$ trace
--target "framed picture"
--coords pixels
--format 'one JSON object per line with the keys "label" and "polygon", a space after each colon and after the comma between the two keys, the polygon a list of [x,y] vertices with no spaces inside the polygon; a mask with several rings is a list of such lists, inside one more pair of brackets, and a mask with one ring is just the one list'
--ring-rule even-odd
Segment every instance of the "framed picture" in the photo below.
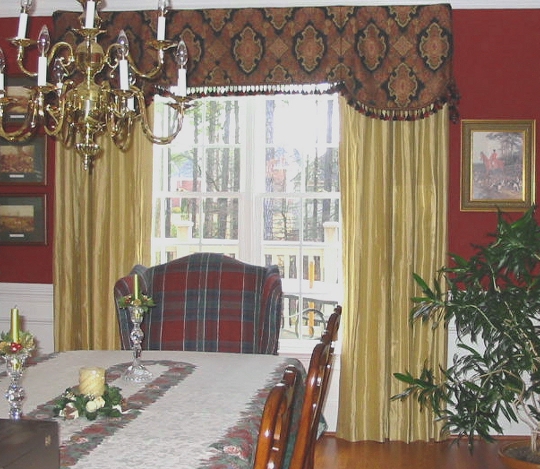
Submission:
{"label": "framed picture", "polygon": [[0,184],[35,184],[44,185],[46,182],[46,138],[43,134],[42,136],[37,136],[25,142],[21,142],[11,143],[4,140],[0,140]]}
{"label": "framed picture", "polygon": [[7,97],[16,98],[17,101],[7,106],[5,112],[5,116],[6,122],[19,122],[23,121],[25,117],[31,90],[30,87],[35,86],[35,79],[27,76],[15,77],[8,77],[6,79],[6,93]]}
{"label": "framed picture", "polygon": [[535,203],[535,120],[462,120],[461,210],[466,211],[525,211]]}
{"label": "framed picture", "polygon": [[46,244],[46,199],[44,194],[39,195],[0,195],[0,244]]}

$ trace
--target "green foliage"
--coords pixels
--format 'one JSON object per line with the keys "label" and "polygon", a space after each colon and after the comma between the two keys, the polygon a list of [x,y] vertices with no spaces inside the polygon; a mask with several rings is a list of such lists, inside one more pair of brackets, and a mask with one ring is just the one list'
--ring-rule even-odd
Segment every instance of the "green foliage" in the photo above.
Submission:
{"label": "green foliage", "polygon": [[451,320],[455,325],[460,352],[449,367],[441,366],[438,373],[426,365],[417,378],[410,373],[394,373],[395,377],[408,386],[402,393],[395,395],[392,399],[416,398],[420,405],[431,409],[436,417],[443,421],[443,430],[467,437],[471,444],[475,435],[491,441],[493,433],[503,433],[498,419],[503,417],[510,421],[524,420],[533,431],[539,427],[540,410],[537,392],[540,388],[540,276],[540,228],[534,216],[534,209],[530,209],[518,220],[510,222],[499,212],[496,234],[490,235],[494,240],[484,246],[477,246],[475,254],[468,260],[456,255],[451,255],[451,266],[440,269],[432,287],[415,273],[414,278],[424,295],[412,298],[411,320],[432,321],[434,327],[447,327]]}
{"label": "green foliage", "polygon": [[83,416],[89,420],[95,420],[98,416],[111,417],[120,417],[122,413],[122,404],[123,398],[118,387],[105,385],[105,390],[102,396],[96,396],[80,394],[76,393],[73,388],[68,388],[56,402],[53,411],[54,415],[62,417],[66,419],[75,419]]}

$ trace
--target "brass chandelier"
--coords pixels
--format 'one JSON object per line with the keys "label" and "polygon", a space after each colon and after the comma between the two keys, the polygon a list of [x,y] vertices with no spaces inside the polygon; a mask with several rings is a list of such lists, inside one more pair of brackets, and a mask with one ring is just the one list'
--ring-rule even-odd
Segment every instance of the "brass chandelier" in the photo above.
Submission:
{"label": "brass chandelier", "polygon": [[[58,42],[52,45],[47,27],[42,28],[37,41],[26,38],[28,14],[34,0],[21,0],[21,12],[17,37],[9,40],[17,49],[17,66],[28,77],[37,77],[37,85],[29,88],[28,103],[23,103],[19,98],[8,96],[4,84],[5,56],[0,48],[0,136],[12,143],[29,139],[39,128],[43,128],[47,134],[58,139],[67,147],[74,147],[83,160],[84,170],[92,170],[94,160],[102,151],[95,138],[106,133],[119,149],[124,150],[129,147],[134,123],[139,120],[144,133],[149,140],[157,144],[169,144],[182,128],[183,118],[190,101],[187,95],[186,77],[187,49],[183,39],[176,42],[165,39],[165,18],[169,7],[168,0],[158,0],[158,18],[156,38],[148,43],[157,56],[156,65],[149,71],[139,70],[130,55],[128,39],[124,31],[120,32],[117,42],[110,45],[105,51],[96,38],[106,31],[100,30],[101,22],[99,15],[100,0],[76,0],[82,5],[84,13],[80,16],[81,28],[75,30],[82,41],[75,47],[66,42]],[[163,69],[165,51],[173,48],[178,70],[178,86],[160,87],[167,100],[167,104],[174,110],[168,136],[155,136],[151,128],[146,109],[145,96],[138,82],[154,82]],[[17,129],[7,130],[5,124],[10,107],[26,105],[24,120]],[[39,54],[36,73],[25,67],[25,53],[29,47],[37,47]],[[83,77],[75,82],[71,77]]]}

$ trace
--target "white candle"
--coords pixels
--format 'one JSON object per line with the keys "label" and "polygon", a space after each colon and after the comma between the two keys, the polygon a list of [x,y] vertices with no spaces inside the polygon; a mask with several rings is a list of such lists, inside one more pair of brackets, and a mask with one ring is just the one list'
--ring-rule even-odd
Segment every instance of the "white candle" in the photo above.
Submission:
{"label": "white candle", "polygon": [[0,91],[4,91],[5,89],[5,84],[4,73],[0,72]]}
{"label": "white candle", "polygon": [[127,59],[123,59],[119,60],[120,82],[120,89],[126,91],[130,89],[129,82],[129,78],[128,63]]}
{"label": "white candle", "polygon": [[160,40],[164,40],[165,38],[165,32],[166,20],[165,16],[158,16],[157,31],[157,39]]}
{"label": "white candle", "polygon": [[17,38],[21,39],[26,38],[27,25],[28,15],[26,12],[21,12],[19,19],[18,29]]}
{"label": "white candle", "polygon": [[95,2],[92,0],[88,0],[86,6],[85,27],[86,29],[90,28],[90,29],[94,27],[95,6]]}
{"label": "white candle", "polygon": [[38,86],[45,86],[47,83],[47,57],[43,56],[39,56],[41,57],[38,57]]}
{"label": "white candle", "polygon": [[179,92],[179,95],[184,97],[187,96],[187,76],[186,69],[184,68],[179,68],[178,71],[178,80],[177,84]]}
{"label": "white candle", "polygon": [[133,284],[133,299],[139,299],[139,279],[137,274],[134,275]]}
{"label": "white candle", "polygon": [[79,394],[90,395],[97,397],[102,396],[105,389],[105,369],[97,367],[84,367],[79,370]]}

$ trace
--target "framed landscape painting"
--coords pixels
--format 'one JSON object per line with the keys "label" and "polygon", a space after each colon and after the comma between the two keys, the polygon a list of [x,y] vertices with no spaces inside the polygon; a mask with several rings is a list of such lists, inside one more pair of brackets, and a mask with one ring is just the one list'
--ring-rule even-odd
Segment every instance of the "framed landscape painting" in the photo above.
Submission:
{"label": "framed landscape painting", "polygon": [[45,194],[39,195],[0,195],[0,244],[46,244],[46,226],[45,215],[46,211],[45,200]]}
{"label": "framed landscape painting", "polygon": [[46,182],[46,140],[45,136],[37,136],[26,142],[8,142],[4,140],[0,140],[0,184],[33,184],[44,185]]}
{"label": "framed landscape painting", "polygon": [[525,211],[535,203],[535,120],[462,120],[461,209],[464,211]]}
{"label": "framed landscape painting", "polygon": [[15,98],[17,100],[8,105],[5,112],[6,122],[20,122],[24,121],[31,91],[30,92],[30,87],[35,86],[35,79],[26,76],[14,77],[8,77],[6,79],[6,93],[7,97]]}

